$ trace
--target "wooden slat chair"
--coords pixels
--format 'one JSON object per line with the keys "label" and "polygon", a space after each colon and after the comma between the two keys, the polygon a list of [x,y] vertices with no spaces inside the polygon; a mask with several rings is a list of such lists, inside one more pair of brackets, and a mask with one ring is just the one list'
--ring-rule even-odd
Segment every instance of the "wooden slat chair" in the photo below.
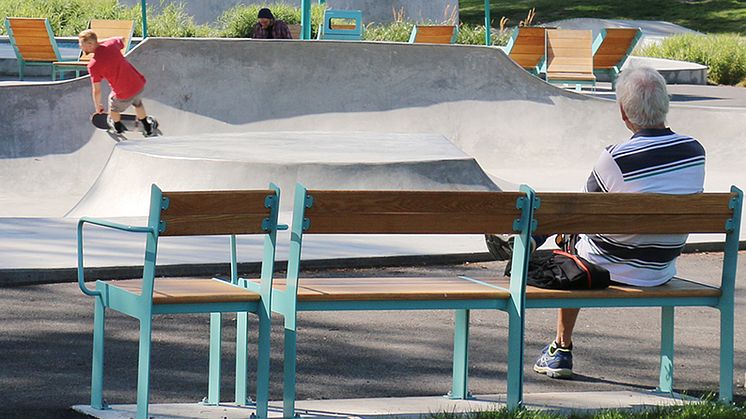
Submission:
{"label": "wooden slat chair", "polygon": [[[89,22],[88,28],[94,30],[99,40],[115,37],[122,37],[124,46],[121,51],[124,56],[130,48],[131,41],[134,31],[134,20],[108,20],[94,19]],[[70,61],[54,62],[53,64],[56,70],[61,73],[65,71],[72,70],[76,72],[76,77],[80,76],[80,71],[85,71],[87,65],[94,54],[93,53],[87,54],[81,50],[80,55],[77,61]]]}
{"label": "wooden slat chair", "polygon": [[358,41],[362,40],[363,32],[362,15],[362,11],[358,10],[346,10],[326,9],[317,35],[318,39],[327,40],[341,40]]}
{"label": "wooden slat chair", "polygon": [[[137,400],[137,419],[148,419],[148,411],[152,317],[157,314],[210,313],[210,372],[207,404],[219,403],[221,323],[221,312],[237,312],[236,404],[246,405],[247,333],[247,313],[256,313],[259,318],[259,338],[257,380],[257,416],[267,418],[269,379],[270,289],[251,291],[237,285],[236,235],[261,234],[265,237],[262,267],[262,278],[269,282],[273,273],[276,236],[278,213],[279,191],[275,186],[267,190],[242,191],[163,192],[153,184],[147,226],[136,227],[90,218],[81,218],[78,224],[78,282],[82,292],[95,298],[91,400],[91,406],[96,409],[106,408],[103,398],[105,311],[112,309],[138,319],[140,324]],[[145,255],[142,279],[105,281],[97,281],[94,291],[85,285],[83,255],[83,227],[87,223],[129,232],[146,234]],[[155,279],[158,239],[163,236],[192,236],[196,235],[227,235],[230,239],[231,269],[231,282],[215,279]]]}
{"label": "wooden slat chair", "polygon": [[53,63],[62,61],[61,56],[51,27],[47,18],[28,18],[6,17],[4,24],[12,47],[16,55],[19,67],[19,80],[24,80],[25,66],[46,66],[50,68],[52,80],[56,80],[56,74]]}
{"label": "wooden slat chair", "polygon": [[[454,310],[455,316],[452,398],[467,398],[467,381],[469,309],[492,309],[508,311],[510,340],[509,356],[514,358],[508,373],[508,405],[517,406],[521,403],[522,385],[522,371],[523,291],[521,278],[525,277],[528,247],[531,192],[526,188],[520,192],[331,191],[308,190],[299,184],[296,189],[287,279],[273,285],[272,310],[284,316],[284,417],[294,417],[296,378],[296,321],[298,312],[309,311],[386,310]],[[304,236],[316,234],[482,234],[487,232],[503,232],[518,233],[513,262],[514,281],[507,287],[495,286],[492,280],[476,281],[466,277],[438,278],[429,277],[401,278],[300,278],[301,254]],[[267,288],[267,284],[244,280],[243,284],[253,290]]]}
{"label": "wooden slat chair", "polygon": [[410,36],[409,43],[449,44],[454,44],[456,41],[458,33],[456,25],[414,25]]}
{"label": "wooden slat chair", "polygon": [[553,84],[566,84],[575,85],[577,91],[581,91],[582,85],[589,85],[595,89],[595,77],[593,73],[592,30],[572,30],[550,29],[546,31],[546,81]]}
{"label": "wooden slat chair", "polygon": [[617,76],[621,71],[622,67],[636,46],[642,34],[641,28],[604,28],[598,35],[594,41],[592,46],[593,56],[593,70],[595,75],[606,74],[610,79],[612,86],[612,90],[615,90]]}
{"label": "wooden slat chair", "polygon": [[504,50],[512,60],[525,69],[533,74],[538,76],[542,70],[544,64],[546,51],[545,44],[546,32],[547,28],[543,27],[516,27],[513,31],[507,45]]}
{"label": "wooden slat chair", "polygon": [[733,393],[734,311],[734,295],[743,193],[733,186],[730,193],[707,193],[692,195],[631,194],[621,193],[536,193],[534,218],[536,222],[535,234],[570,233],[607,234],[668,234],[691,233],[725,233],[726,238],[720,285],[715,287],[676,277],[664,285],[653,287],[611,286],[606,290],[566,291],[550,290],[528,287],[526,293],[526,308],[642,307],[661,307],[661,338],[659,391],[671,392],[673,388],[674,320],[674,307],[704,306],[720,310],[720,400],[730,401]]}

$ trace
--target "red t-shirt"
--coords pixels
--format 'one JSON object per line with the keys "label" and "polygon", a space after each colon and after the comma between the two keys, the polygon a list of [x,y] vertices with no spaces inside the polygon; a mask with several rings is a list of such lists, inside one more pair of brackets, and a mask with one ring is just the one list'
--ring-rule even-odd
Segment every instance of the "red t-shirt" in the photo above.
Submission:
{"label": "red t-shirt", "polygon": [[103,78],[107,80],[116,98],[123,99],[127,99],[132,97],[144,88],[146,81],[145,77],[134,68],[122,55],[121,50],[124,46],[122,37],[117,37],[104,40],[100,42],[87,66],[92,82],[95,83],[100,82]]}

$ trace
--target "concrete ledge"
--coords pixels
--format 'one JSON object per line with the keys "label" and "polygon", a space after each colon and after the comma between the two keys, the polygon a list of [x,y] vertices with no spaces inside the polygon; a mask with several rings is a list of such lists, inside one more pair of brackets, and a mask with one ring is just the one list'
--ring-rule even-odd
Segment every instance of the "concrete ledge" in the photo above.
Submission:
{"label": "concrete ledge", "polygon": [[[481,395],[469,400],[451,400],[441,396],[362,399],[312,400],[296,401],[296,414],[302,418],[382,418],[389,417],[417,419],[439,413],[460,413],[496,411],[506,406],[506,395]],[[605,409],[614,409],[630,411],[639,411],[661,406],[672,406],[698,402],[698,399],[673,393],[663,393],[652,391],[615,391],[611,392],[576,392],[524,394],[524,406],[531,410],[555,412],[562,414],[576,413],[588,413]],[[253,415],[255,411],[252,407],[241,407],[228,403],[215,406],[208,406],[197,403],[190,404],[150,404],[149,414],[150,418],[218,418],[222,419],[245,418]],[[76,405],[71,408],[78,412],[98,418],[107,419],[120,419],[133,417],[137,405],[112,405],[108,410],[97,410],[85,405]],[[270,402],[269,418],[282,417],[282,402]]]}

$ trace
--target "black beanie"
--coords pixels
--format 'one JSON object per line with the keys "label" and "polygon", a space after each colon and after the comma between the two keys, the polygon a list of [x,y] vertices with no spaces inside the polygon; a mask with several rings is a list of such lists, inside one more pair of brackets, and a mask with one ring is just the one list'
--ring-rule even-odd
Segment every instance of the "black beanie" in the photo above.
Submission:
{"label": "black beanie", "polygon": [[259,10],[258,14],[258,18],[274,19],[274,17],[270,9],[266,8],[263,8]]}

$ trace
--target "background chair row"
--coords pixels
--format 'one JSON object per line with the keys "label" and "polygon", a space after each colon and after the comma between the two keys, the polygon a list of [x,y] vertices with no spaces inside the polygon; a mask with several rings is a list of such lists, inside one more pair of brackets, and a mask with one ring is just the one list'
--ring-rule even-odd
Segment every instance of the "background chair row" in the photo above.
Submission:
{"label": "background chair row", "polygon": [[[77,60],[63,60],[60,54],[59,49],[48,19],[44,18],[21,18],[7,17],[5,21],[5,27],[18,62],[19,68],[19,79],[23,80],[26,66],[45,66],[50,68],[52,80],[56,80],[58,73],[62,77],[65,71],[75,71],[76,77],[80,75],[80,71],[84,71],[92,56],[81,51]],[[100,40],[118,36],[124,38],[124,46],[122,53],[126,53],[129,49],[134,29],[134,21],[128,20],[91,20],[88,27],[96,32]]]}
{"label": "background chair row", "polygon": [[596,76],[603,74],[609,76],[614,91],[616,84],[616,79],[627,59],[634,49],[642,34],[640,28],[607,28],[602,30],[594,41],[591,30],[568,30],[540,27],[517,27],[513,32],[505,50],[509,57],[526,70],[535,75],[545,74],[547,82],[555,84],[574,84],[579,91],[582,85],[595,86]]}

